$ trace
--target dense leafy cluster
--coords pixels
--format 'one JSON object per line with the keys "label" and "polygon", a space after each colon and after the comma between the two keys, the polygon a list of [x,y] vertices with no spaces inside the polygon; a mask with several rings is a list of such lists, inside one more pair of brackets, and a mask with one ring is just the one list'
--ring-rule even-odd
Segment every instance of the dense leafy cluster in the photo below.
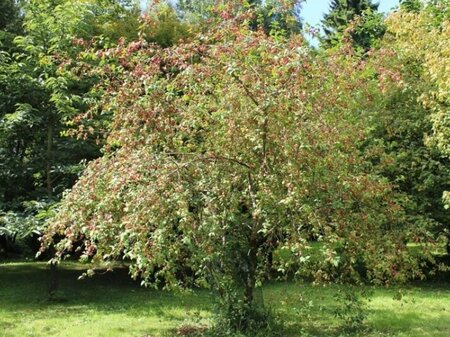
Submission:
{"label": "dense leafy cluster", "polygon": [[[78,81],[64,71],[61,66],[67,59],[74,58],[81,51],[81,47],[73,42],[79,39],[87,39],[104,34],[112,39],[120,32],[107,23],[119,18],[125,20],[127,25],[133,9],[114,2],[88,1],[79,2],[78,1],[28,1],[22,4],[11,1],[4,3],[12,6],[10,13],[16,13],[16,17],[6,17],[10,24],[5,24],[5,31],[11,34],[15,32],[16,36],[3,46],[0,56],[0,85],[1,89],[0,108],[0,160],[1,164],[0,183],[0,203],[1,225],[7,227],[9,232],[24,235],[37,230],[39,226],[27,226],[36,222],[35,216],[43,206],[35,207],[31,205],[53,204],[65,189],[73,185],[84,165],[79,162],[96,158],[99,154],[99,146],[92,140],[77,140],[65,137],[64,133],[68,128],[67,122],[80,110],[85,108],[83,94],[89,91],[91,81]],[[17,21],[23,21],[23,30],[12,30]],[[120,20],[114,24],[120,25]]]}
{"label": "dense leafy cluster", "polygon": [[[405,173],[396,174],[401,189],[407,192],[418,205],[418,213],[429,217],[438,223],[434,226],[442,233],[446,231],[448,236],[449,223],[448,212],[443,210],[440,198],[449,189],[448,154],[448,140],[449,88],[450,82],[448,69],[450,60],[449,56],[450,28],[450,5],[447,0],[422,4],[415,8],[407,7],[403,10],[393,14],[386,20],[388,30],[384,43],[385,48],[392,48],[396,56],[387,61],[386,66],[391,67],[394,63],[402,65],[403,79],[402,90],[394,92],[390,99],[390,110],[398,112],[394,116],[391,112],[390,133],[397,133],[390,145],[397,159],[391,163],[397,167],[393,172],[399,173],[399,169]],[[399,113],[406,113],[405,118],[399,117]],[[391,128],[395,118],[396,128]]]}

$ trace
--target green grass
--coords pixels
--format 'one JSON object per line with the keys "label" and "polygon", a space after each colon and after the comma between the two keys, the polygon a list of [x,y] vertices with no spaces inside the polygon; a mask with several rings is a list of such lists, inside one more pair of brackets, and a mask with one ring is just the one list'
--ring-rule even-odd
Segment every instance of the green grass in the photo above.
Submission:
{"label": "green grass", "polygon": [[[59,301],[47,301],[47,273],[45,263],[11,263],[0,265],[0,337],[29,337],[33,336],[48,337],[140,337],[146,335],[154,337],[172,335],[175,328],[183,324],[207,324],[211,316],[212,300],[206,291],[196,291],[192,293],[170,293],[142,288],[128,277],[126,270],[120,269],[110,273],[79,281],[80,265],[72,263],[65,264],[60,273],[60,286]],[[375,288],[367,304],[369,312],[364,332],[346,332],[342,322],[332,314],[340,304],[333,298],[339,287],[316,287],[302,283],[271,283],[263,287],[264,302],[285,320],[287,328],[286,336],[344,336],[377,336],[450,337],[450,284],[434,283],[409,285],[401,288]],[[397,299],[399,292],[403,293],[401,300]]]}

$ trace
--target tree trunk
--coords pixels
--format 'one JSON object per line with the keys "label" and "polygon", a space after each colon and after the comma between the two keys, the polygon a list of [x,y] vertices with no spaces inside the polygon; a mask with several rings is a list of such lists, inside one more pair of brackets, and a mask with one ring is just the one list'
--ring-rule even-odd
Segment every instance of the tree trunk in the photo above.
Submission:
{"label": "tree trunk", "polygon": [[49,268],[48,279],[48,300],[50,301],[54,301],[56,296],[57,291],[59,287],[58,270],[57,265],[58,264],[54,262],[50,262]]}
{"label": "tree trunk", "polygon": [[49,198],[51,198],[53,193],[52,179],[51,174],[51,169],[53,158],[53,128],[50,124],[48,127],[47,134],[47,141],[46,162],[46,184],[47,194]]}
{"label": "tree trunk", "polygon": [[252,239],[250,241],[250,249],[248,255],[248,270],[245,282],[245,288],[244,292],[245,302],[249,309],[253,306],[254,298],[254,292],[256,284],[257,259],[257,245],[256,240]]}
{"label": "tree trunk", "polygon": [[8,244],[6,235],[0,235],[0,257],[2,257],[2,256],[6,258],[8,255]]}
{"label": "tree trunk", "polygon": [[447,238],[446,253],[447,251],[447,257],[450,261],[450,235],[448,235]]}

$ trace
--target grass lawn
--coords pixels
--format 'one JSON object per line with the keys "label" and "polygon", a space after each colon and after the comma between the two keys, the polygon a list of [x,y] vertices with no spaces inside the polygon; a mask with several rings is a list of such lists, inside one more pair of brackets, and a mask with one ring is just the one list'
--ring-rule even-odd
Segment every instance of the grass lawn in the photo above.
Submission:
{"label": "grass lawn", "polygon": [[[45,263],[10,263],[0,265],[0,337],[111,337],[172,336],[176,327],[185,324],[207,324],[212,311],[212,299],[206,291],[178,294],[146,289],[129,279],[126,270],[120,269],[110,273],[79,281],[80,265],[73,263],[65,264],[60,273],[60,300],[51,302],[46,299],[47,275]],[[450,284],[436,283],[413,284],[399,288],[375,288],[368,302],[369,313],[366,323],[367,329],[362,332],[345,332],[342,322],[333,315],[339,303],[333,298],[339,287],[316,287],[302,283],[277,282],[263,286],[264,303],[286,320],[287,329],[286,336],[298,337],[315,336],[377,336],[450,337]],[[399,293],[403,293],[401,299],[394,299]]]}

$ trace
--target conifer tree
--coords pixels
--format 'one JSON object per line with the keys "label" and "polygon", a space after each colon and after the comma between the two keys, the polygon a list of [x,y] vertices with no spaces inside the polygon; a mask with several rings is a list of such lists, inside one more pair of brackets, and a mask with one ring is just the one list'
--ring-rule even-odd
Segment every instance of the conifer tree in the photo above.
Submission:
{"label": "conifer tree", "polygon": [[[323,28],[325,35],[321,43],[326,47],[332,47],[338,43],[343,33],[352,21],[358,16],[369,16],[368,21],[372,22],[371,26],[376,26],[367,29],[363,32],[359,31],[353,34],[352,37],[356,45],[364,48],[365,50],[370,44],[370,35],[374,35],[377,37],[381,37],[384,33],[384,29],[381,20],[381,14],[377,12],[379,4],[371,1],[373,0],[332,0],[329,13],[325,15],[322,21]],[[374,19],[377,21],[375,25],[373,23]]]}

